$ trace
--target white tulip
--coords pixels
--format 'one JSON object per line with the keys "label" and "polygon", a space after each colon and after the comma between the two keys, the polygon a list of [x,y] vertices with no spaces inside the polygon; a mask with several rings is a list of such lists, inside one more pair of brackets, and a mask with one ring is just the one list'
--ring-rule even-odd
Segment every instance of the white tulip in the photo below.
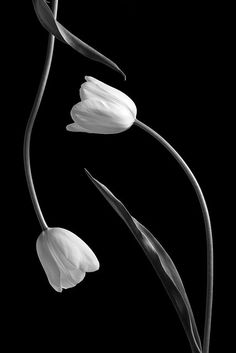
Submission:
{"label": "white tulip", "polygon": [[71,111],[71,116],[74,121],[74,123],[67,126],[67,130],[81,132],[105,134],[114,134],[119,133],[129,128],[134,122],[136,118],[137,110],[134,102],[125,94],[119,90],[112,87],[90,76],[85,76],[86,82],[81,85],[80,94],[81,101],[74,106]]}
{"label": "white tulip", "polygon": [[84,279],[86,272],[92,272],[99,269],[99,263],[95,255],[86,243],[70,231],[60,228],[49,228],[42,232],[38,238],[36,244],[37,253],[41,263],[46,273],[49,282],[56,291],[61,292],[63,288],[67,289],[73,287]]}

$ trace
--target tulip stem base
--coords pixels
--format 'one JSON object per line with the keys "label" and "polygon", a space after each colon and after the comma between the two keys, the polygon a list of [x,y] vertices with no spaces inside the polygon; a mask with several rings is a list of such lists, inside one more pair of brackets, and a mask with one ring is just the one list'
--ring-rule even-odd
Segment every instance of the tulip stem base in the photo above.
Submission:
{"label": "tulip stem base", "polygon": [[205,319],[204,332],[203,349],[203,353],[209,353],[210,336],[211,328],[212,313],[213,295],[213,239],[212,234],[211,223],[209,214],[206,202],[201,189],[194,175],[188,166],[182,158],[172,146],[160,135],[152,129],[140,121],[136,119],[135,122],[136,125],[152,136],[166,148],[176,160],[182,168],[186,174],[192,185],[197,195],[201,208],[203,215],[205,227],[206,234],[207,256],[207,277],[206,300]]}
{"label": "tulip stem base", "polygon": [[[49,35],[48,45],[47,50],[46,58],[41,79],[39,85],[38,89],[33,105],[27,124],[24,137],[23,154],[24,166],[28,189],[29,191],[34,208],[36,214],[42,229],[42,230],[46,230],[48,227],[43,216],[38,200],[35,189],[34,185],[31,171],[30,156],[30,146],[32,130],[41,102],[45,89],[50,69],[52,60],[54,45],[54,35]],[[54,0],[52,3],[53,13],[56,18],[58,6],[58,0]]]}

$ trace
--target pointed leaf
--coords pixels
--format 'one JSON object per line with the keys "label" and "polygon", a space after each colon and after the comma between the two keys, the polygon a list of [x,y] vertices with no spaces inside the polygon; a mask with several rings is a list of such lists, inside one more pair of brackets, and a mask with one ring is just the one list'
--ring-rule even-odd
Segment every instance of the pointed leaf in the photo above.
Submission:
{"label": "pointed leaf", "polygon": [[162,246],[147,228],[146,228],[133,217],[131,215],[125,207],[110,191],[107,187],[98,181],[86,170],[85,170],[87,174],[96,187],[124,221],[133,234],[149,260],[167,292],[177,312],[190,343],[193,353],[201,353],[202,351],[201,343],[196,324],[190,304],[180,276],[171,258]]}
{"label": "pointed leaf", "polygon": [[99,52],[78,38],[73,34],[69,31],[55,19],[53,13],[50,8],[44,0],[33,0],[33,5],[38,18],[43,27],[50,33],[54,35],[58,39],[63,42],[69,45],[74,49],[84,56],[89,58],[92,60],[102,63],[107,66],[117,71],[123,75],[126,80],[125,74],[122,71],[115,63]]}

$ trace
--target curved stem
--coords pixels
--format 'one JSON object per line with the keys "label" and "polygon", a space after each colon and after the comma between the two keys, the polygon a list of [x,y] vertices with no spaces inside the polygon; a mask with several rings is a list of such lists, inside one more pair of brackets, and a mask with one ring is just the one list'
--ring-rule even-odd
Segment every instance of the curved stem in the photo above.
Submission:
{"label": "curved stem", "polygon": [[[49,73],[52,60],[54,45],[54,36],[50,34],[49,36],[48,43],[46,58],[41,79],[31,112],[28,120],[26,128],[24,137],[23,154],[25,174],[29,191],[34,208],[36,214],[42,229],[42,230],[46,230],[48,228],[42,213],[37,197],[32,177],[30,161],[30,145],[32,130],[35,121],[45,89]],[[57,14],[58,4],[58,0],[54,0],[52,3],[52,8],[55,18]]]}
{"label": "curved stem", "polygon": [[209,353],[210,336],[211,326],[212,313],[213,293],[213,242],[211,225],[210,218],[207,206],[203,194],[199,185],[194,175],[188,166],[179,154],[175,150],[165,139],[152,129],[137,119],[135,122],[136,125],[148,133],[160,142],[171,154],[176,160],[185,172],[196,192],[201,208],[203,214],[206,234],[207,256],[207,278],[206,301],[205,319],[204,332],[203,349],[203,353]]}

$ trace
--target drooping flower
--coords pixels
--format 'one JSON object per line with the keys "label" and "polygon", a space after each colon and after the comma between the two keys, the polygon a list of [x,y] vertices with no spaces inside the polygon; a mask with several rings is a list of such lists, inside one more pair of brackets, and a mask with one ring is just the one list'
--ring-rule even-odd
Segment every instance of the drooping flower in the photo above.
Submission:
{"label": "drooping flower", "polygon": [[61,292],[63,288],[65,289],[73,287],[84,279],[86,272],[92,272],[99,269],[99,263],[94,253],[84,241],[68,230],[61,228],[48,228],[47,230],[43,231],[37,239],[36,246],[38,256],[47,276],[49,283],[56,291]]}
{"label": "drooping flower", "polygon": [[125,94],[119,90],[112,87],[90,76],[85,76],[86,82],[81,85],[80,94],[81,101],[72,107],[71,116],[74,122],[66,127],[68,131],[106,134],[114,134],[122,132],[132,126],[136,118],[137,110],[135,103]]}

